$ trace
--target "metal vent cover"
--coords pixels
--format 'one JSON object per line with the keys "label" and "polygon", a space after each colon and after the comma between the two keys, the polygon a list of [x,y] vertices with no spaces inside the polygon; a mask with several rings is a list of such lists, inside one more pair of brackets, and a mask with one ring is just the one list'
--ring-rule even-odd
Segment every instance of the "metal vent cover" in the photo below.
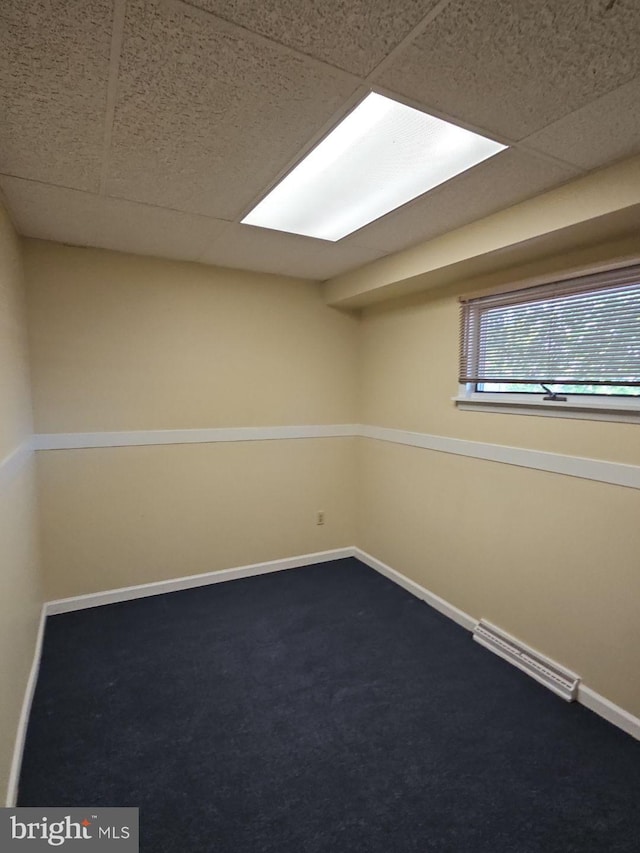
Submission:
{"label": "metal vent cover", "polygon": [[514,665],[551,690],[566,701],[574,701],[577,697],[578,685],[580,681],[580,677],[525,645],[516,639],[485,620],[479,620],[473,632],[473,639],[485,647]]}

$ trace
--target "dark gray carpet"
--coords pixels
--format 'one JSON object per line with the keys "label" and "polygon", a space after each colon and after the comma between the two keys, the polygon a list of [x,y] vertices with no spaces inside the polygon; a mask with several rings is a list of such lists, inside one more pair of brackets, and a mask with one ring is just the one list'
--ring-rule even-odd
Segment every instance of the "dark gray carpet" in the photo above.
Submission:
{"label": "dark gray carpet", "polygon": [[26,744],[19,796],[20,806],[140,806],[142,850],[151,853],[460,853],[609,853],[640,850],[640,744],[582,707],[566,703],[472,641],[471,635],[369,568],[351,559],[48,618],[41,669]]}

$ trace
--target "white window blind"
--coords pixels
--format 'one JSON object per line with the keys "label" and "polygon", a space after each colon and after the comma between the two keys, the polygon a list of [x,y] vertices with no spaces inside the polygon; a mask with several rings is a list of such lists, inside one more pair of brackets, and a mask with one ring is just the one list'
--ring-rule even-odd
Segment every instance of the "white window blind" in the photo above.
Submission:
{"label": "white window blind", "polygon": [[488,383],[640,387],[640,265],[515,291],[461,300],[460,383]]}

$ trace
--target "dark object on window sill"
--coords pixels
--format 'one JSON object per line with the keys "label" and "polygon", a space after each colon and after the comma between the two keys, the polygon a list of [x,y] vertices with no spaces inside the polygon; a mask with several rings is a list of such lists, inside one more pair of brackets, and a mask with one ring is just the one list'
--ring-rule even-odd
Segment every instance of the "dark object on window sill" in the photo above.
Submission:
{"label": "dark object on window sill", "polygon": [[567,402],[567,397],[551,391],[544,383],[540,383],[543,388],[547,393],[547,395],[543,397],[543,400],[547,401],[562,402]]}

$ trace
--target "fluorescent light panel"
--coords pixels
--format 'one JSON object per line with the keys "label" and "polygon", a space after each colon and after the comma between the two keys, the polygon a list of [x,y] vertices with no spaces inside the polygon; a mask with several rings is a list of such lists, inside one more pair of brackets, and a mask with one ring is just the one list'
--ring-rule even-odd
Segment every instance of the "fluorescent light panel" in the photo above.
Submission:
{"label": "fluorescent light panel", "polygon": [[371,93],[259,203],[242,221],[244,223],[331,241],[336,241],[486,159],[504,150],[506,146],[378,94]]}

